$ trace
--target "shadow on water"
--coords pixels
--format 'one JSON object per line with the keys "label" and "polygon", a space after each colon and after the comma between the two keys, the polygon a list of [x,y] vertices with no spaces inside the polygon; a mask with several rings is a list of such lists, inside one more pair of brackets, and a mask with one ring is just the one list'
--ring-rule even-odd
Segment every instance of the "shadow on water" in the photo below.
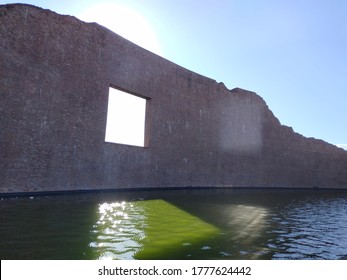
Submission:
{"label": "shadow on water", "polygon": [[280,190],[257,189],[231,190],[220,189],[215,191],[204,191],[192,193],[190,201],[199,201],[198,206],[178,198],[174,203],[171,198],[170,202],[195,215],[202,217],[208,222],[221,229],[223,236],[215,246],[216,250],[215,255],[211,254],[212,258],[217,258],[218,253],[224,252],[226,258],[235,259],[338,259],[347,253],[347,192],[331,190]]}
{"label": "shadow on water", "polygon": [[0,220],[0,255],[2,259],[101,259],[105,258],[122,259],[338,259],[347,254],[347,192],[335,191],[243,189],[207,189],[205,190],[147,191],[117,192],[25,198],[8,198],[0,200],[0,209],[2,213]]}
{"label": "shadow on water", "polygon": [[90,206],[90,202],[82,197],[73,200],[71,196],[48,196],[46,197],[26,197],[2,199],[0,202],[0,209],[1,213],[0,220],[0,255],[1,259],[56,259],[60,260],[71,259],[86,259],[92,252],[84,245],[89,243],[89,234],[91,223],[96,217],[96,213]]}

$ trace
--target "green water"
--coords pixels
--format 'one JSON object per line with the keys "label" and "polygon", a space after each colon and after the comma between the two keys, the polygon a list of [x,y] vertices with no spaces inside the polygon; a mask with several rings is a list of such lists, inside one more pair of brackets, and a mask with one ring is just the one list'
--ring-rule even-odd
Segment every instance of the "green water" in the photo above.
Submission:
{"label": "green water", "polygon": [[104,203],[99,206],[99,219],[94,227],[93,232],[95,241],[92,245],[97,253],[99,258],[134,259],[150,259],[154,256],[157,258],[165,258],[169,255],[168,252],[177,252],[188,254],[193,244],[202,244],[211,238],[218,236],[219,229],[163,200],[157,199],[152,200],[116,203]]}
{"label": "green water", "polygon": [[299,190],[254,190],[211,189],[207,190],[152,191],[76,194],[52,196],[5,198],[0,199],[0,259],[337,259],[347,254],[347,191]]}

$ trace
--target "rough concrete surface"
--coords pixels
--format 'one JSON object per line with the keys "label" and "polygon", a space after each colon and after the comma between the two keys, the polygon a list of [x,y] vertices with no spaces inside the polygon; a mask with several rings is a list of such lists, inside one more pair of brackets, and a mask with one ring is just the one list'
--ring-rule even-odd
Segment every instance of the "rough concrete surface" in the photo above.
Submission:
{"label": "rough concrete surface", "polygon": [[[28,5],[0,5],[0,193],[104,189],[201,186],[226,187],[347,188],[347,152],[323,141],[301,136],[288,127],[281,125],[261,97],[252,92],[241,89],[228,90],[223,84],[185,69],[139,47],[98,24],[83,22],[73,17],[59,15],[50,11]],[[146,127],[146,148],[105,142],[108,93],[110,85],[147,98]]]}

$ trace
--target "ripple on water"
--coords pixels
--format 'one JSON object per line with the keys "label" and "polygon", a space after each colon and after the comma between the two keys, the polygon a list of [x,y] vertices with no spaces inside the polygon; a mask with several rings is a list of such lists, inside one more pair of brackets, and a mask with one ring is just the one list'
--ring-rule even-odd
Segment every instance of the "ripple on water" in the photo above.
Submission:
{"label": "ripple on water", "polygon": [[[99,198],[94,195],[74,195],[25,198],[1,198],[0,203],[0,256],[4,259],[129,259],[139,258],[148,259],[154,258],[179,259],[336,259],[347,255],[347,193],[334,191],[259,191],[249,190],[221,192],[210,190],[193,192],[155,192],[145,195],[135,193],[124,195],[124,200],[119,193]],[[142,201],[136,197],[145,197]]]}
{"label": "ripple on water", "polygon": [[313,200],[300,204],[295,205],[291,204],[284,208],[273,221],[276,223],[275,229],[273,232],[277,237],[267,244],[270,248],[276,250],[273,258],[278,259],[336,259],[338,254],[342,254],[347,251],[347,204],[345,200],[331,201],[317,201]]}

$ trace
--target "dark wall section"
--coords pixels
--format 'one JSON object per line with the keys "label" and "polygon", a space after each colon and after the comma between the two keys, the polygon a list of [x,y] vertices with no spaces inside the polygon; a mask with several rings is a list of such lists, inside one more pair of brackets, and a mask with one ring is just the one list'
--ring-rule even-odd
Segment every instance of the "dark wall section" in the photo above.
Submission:
{"label": "dark wall section", "polygon": [[[84,23],[73,17],[61,15],[29,5],[5,5],[0,7],[0,193],[17,192],[162,187],[208,186],[245,187],[302,187],[347,188],[347,152],[320,140],[306,138],[281,125],[261,98],[254,93],[240,89],[228,90],[223,84],[189,71],[139,47],[99,25]],[[149,146],[145,148],[108,143],[104,142],[109,85],[149,98],[146,117]]]}

